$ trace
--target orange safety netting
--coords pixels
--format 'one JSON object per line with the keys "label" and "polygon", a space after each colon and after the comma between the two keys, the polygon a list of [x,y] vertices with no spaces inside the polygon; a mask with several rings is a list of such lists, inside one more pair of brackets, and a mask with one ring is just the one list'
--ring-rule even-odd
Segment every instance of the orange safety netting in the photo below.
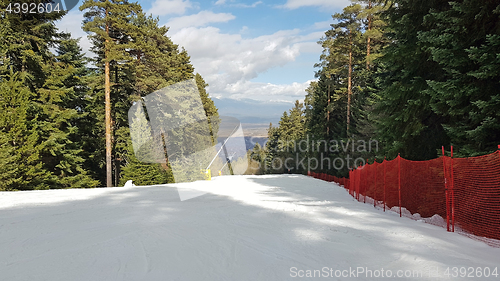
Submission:
{"label": "orange safety netting", "polygon": [[349,178],[340,178],[321,173],[308,172],[311,176],[328,181],[333,181],[344,187],[351,195],[359,201],[372,204],[376,207],[383,209],[391,209],[403,216],[444,227],[451,231],[456,231],[487,243],[493,246],[500,247],[500,145],[498,152],[482,156],[465,158],[456,158],[445,156],[435,159],[424,161],[410,161],[399,156],[394,160],[364,165],[349,172]]}

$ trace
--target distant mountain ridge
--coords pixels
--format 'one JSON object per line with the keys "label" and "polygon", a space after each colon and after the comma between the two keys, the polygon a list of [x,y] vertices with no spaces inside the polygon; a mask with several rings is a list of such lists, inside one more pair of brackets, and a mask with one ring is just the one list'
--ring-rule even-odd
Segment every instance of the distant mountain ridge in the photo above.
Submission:
{"label": "distant mountain ridge", "polygon": [[218,109],[219,115],[225,116],[229,116],[237,118],[243,123],[250,123],[254,124],[258,123],[262,124],[263,123],[268,124],[272,122],[274,126],[278,123],[284,111],[287,111],[293,107],[293,103],[289,102],[266,102],[249,99],[241,99],[239,100],[227,98],[219,98],[211,97]]}

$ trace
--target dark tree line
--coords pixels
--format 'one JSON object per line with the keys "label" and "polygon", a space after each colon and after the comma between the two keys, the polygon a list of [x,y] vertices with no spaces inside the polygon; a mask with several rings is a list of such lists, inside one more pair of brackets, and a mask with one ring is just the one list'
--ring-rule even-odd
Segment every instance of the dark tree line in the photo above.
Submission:
{"label": "dark tree line", "polygon": [[57,188],[107,186],[123,184],[127,179],[133,179],[136,184],[155,184],[173,182],[174,178],[168,164],[147,164],[136,160],[130,141],[127,114],[131,105],[145,95],[169,85],[188,79],[195,79],[208,117],[218,116],[217,109],[205,90],[207,85],[201,76],[195,73],[187,52],[171,41],[167,34],[168,28],[159,26],[158,19],[145,14],[139,4],[126,1],[87,1],[79,8],[86,13],[82,28],[88,32],[95,58],[86,58],[79,45],[78,40],[55,28],[55,22],[63,17],[66,13],[55,13],[18,14],[5,11],[10,1],[2,0],[0,6],[0,190],[23,190]]}
{"label": "dark tree line", "polygon": [[[369,161],[381,161],[385,157],[392,159],[398,155],[411,160],[428,160],[439,156],[441,147],[453,145],[457,156],[470,156],[486,154],[495,151],[500,143],[500,4],[493,0],[478,1],[412,0],[377,1],[364,0],[355,2],[333,16],[334,22],[319,43],[323,48],[316,74],[318,80],[312,83],[307,90],[303,108],[298,109],[306,122],[290,122],[289,114],[285,113],[277,127],[270,127],[268,145],[261,150],[267,155],[261,163],[270,163],[274,159],[287,157],[281,144],[292,137],[298,142],[307,136],[317,141],[326,141],[325,153],[333,158],[360,157]],[[346,151],[341,145],[348,143],[360,144],[359,140],[375,140],[379,142],[379,151],[369,151],[361,149]],[[346,177],[349,166],[342,169],[306,168]],[[284,172],[280,170],[262,164],[264,172]],[[308,151],[305,156],[319,159],[321,155],[317,152]],[[291,136],[290,131],[302,132],[300,136]],[[336,150],[335,143],[340,141],[340,148]],[[294,172],[305,172],[303,168]],[[295,157],[304,157],[297,153]]]}

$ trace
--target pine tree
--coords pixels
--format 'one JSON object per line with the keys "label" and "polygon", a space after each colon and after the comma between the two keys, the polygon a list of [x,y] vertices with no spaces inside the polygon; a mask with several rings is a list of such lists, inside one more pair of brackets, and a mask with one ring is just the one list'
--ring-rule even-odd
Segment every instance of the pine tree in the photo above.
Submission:
{"label": "pine tree", "polygon": [[[344,87],[339,87],[336,92],[343,92],[347,97],[346,130],[348,135],[350,134],[351,116],[351,101],[353,93],[353,84],[355,68],[363,58],[362,47],[363,44],[362,39],[361,21],[358,19],[363,7],[357,3],[344,8],[342,13],[337,13],[331,17],[338,22],[331,25],[332,28],[325,33],[325,37],[320,40],[324,50],[320,58],[321,62],[315,66],[320,67],[324,67],[318,76],[323,75],[331,79],[335,75],[343,80],[338,84],[347,86],[344,93]],[[327,99],[328,101],[327,108],[331,101],[332,85],[328,84]],[[327,118],[328,120],[330,111],[327,110]],[[327,135],[329,130],[327,127]]]}
{"label": "pine tree", "polygon": [[[130,137],[128,111],[131,105],[148,95],[167,86],[190,79],[195,77],[205,110],[210,121],[217,114],[217,110],[205,90],[206,84],[202,77],[193,75],[194,68],[186,51],[173,43],[167,35],[168,28],[158,26],[158,19],[151,16],[146,16],[138,4],[131,4],[125,1],[112,1],[106,4],[88,1],[80,8],[87,10],[85,28],[94,32],[92,39],[94,52],[100,56],[96,62],[97,70],[92,84],[95,108],[93,111],[103,123],[102,117],[103,109],[95,101],[103,100],[103,95],[106,73],[105,48],[106,36],[103,31],[109,21],[110,40],[114,40],[110,52],[114,50],[116,58],[111,58],[110,65],[111,100],[113,107],[111,118],[113,122],[112,147],[114,159],[115,183],[123,182],[123,178],[128,178],[132,177],[134,167],[142,170],[150,168],[150,173],[144,173],[137,179],[144,183],[143,176],[158,179],[165,179],[164,174],[171,173],[168,162],[162,164],[163,171],[157,168],[156,164],[141,163],[135,158],[132,146],[128,144]],[[107,22],[103,18],[107,9],[118,9]],[[95,24],[89,20],[97,18],[99,23]],[[122,12],[126,10],[131,11],[130,15]],[[168,180],[172,180],[172,176],[167,176]],[[211,122],[214,127],[216,122]]]}
{"label": "pine tree", "polygon": [[50,173],[43,169],[43,164],[41,161],[39,142],[40,137],[36,131],[29,129],[33,122],[30,122],[30,99],[34,96],[24,84],[22,73],[11,71],[10,75],[3,75],[0,81],[0,106],[2,114],[0,116],[0,156],[2,160],[0,164],[0,190],[18,190],[41,189],[48,189],[47,181],[51,178]]}
{"label": "pine tree", "polygon": [[377,136],[385,145],[384,154],[390,159],[396,157],[400,152],[402,157],[413,160],[423,160],[435,158],[438,150],[443,144],[450,143],[441,124],[445,121],[443,117],[435,113],[430,106],[431,98],[425,91],[429,88],[426,80],[443,79],[443,72],[437,63],[431,60],[431,55],[424,43],[418,40],[418,35],[427,29],[423,24],[424,18],[431,9],[438,11],[448,6],[447,1],[422,1],[400,0],[387,11],[388,26],[390,31],[387,35],[392,44],[385,48],[380,62],[383,66],[376,80],[376,88],[380,89],[377,93],[377,98],[375,108],[377,114]]}
{"label": "pine tree", "polygon": [[[0,75],[9,75],[11,70],[15,73],[20,71],[25,73],[26,80],[31,91],[42,86],[44,81],[44,74],[42,70],[43,65],[52,59],[52,54],[48,48],[56,45],[58,40],[58,34],[54,22],[62,18],[65,14],[64,12],[42,13],[29,13],[23,14],[7,12],[6,10],[11,1],[3,0],[0,3],[0,12],[2,15],[0,18],[0,59],[2,62],[0,65]],[[41,3],[45,1],[32,1],[28,3]]]}
{"label": "pine tree", "polygon": [[50,188],[87,187],[94,187],[99,183],[87,176],[87,172],[82,166],[84,160],[80,155],[82,151],[80,140],[79,125],[82,125],[80,119],[85,118],[85,114],[82,110],[84,95],[84,87],[80,78],[84,73],[83,56],[76,40],[70,38],[70,34],[60,34],[62,40],[56,50],[57,54],[53,63],[44,66],[44,72],[48,73],[43,87],[38,90],[39,96],[34,104],[37,114],[36,120],[38,127],[38,132],[42,139],[46,140],[41,151],[45,169],[53,174],[54,178]]}
{"label": "pine tree", "polygon": [[382,55],[380,52],[384,45],[386,45],[386,38],[384,35],[384,29],[387,25],[385,20],[382,18],[382,14],[386,11],[390,4],[390,1],[378,0],[358,0],[354,3],[365,4],[358,15],[358,19],[363,20],[364,30],[363,37],[366,42],[366,67],[368,70],[373,66],[373,62]]}
{"label": "pine tree", "polygon": [[[158,19],[144,14],[139,6],[132,6],[133,14],[128,17],[115,13],[122,17],[123,23],[119,28],[111,26],[110,36],[114,38],[117,45],[114,51],[123,56],[120,64],[115,60],[110,62],[111,102],[113,107],[111,117],[113,121],[112,145],[115,183],[123,183],[125,179],[132,179],[140,182],[157,183],[165,183],[165,181],[156,182],[148,179],[167,180],[172,181],[170,166],[167,162],[161,164],[163,170],[159,169],[157,164],[141,163],[141,159],[137,159],[130,141],[130,135],[128,112],[131,106],[142,98],[154,92],[176,83],[195,78],[205,111],[213,129],[212,138],[216,137],[216,120],[212,120],[218,113],[213,103],[204,89],[208,86],[200,75],[193,75],[194,69],[191,64],[189,56],[185,50],[179,50],[179,46],[173,43],[167,35],[168,28],[158,26]],[[104,99],[106,70],[103,64],[105,50],[104,46],[105,38],[94,33],[91,37],[93,44],[93,51],[100,56],[95,62],[97,68],[92,75],[89,84],[92,89],[92,109],[89,113],[98,120],[99,128],[104,127],[104,116],[105,111],[100,104]],[[87,11],[87,24],[91,28],[96,28],[95,24],[89,22],[94,17],[103,17],[102,6],[95,7],[93,1],[81,7]],[[93,156],[93,163],[102,163],[103,155],[102,150],[98,150]],[[143,171],[149,167],[151,172],[136,174],[134,168]],[[129,2],[113,2],[112,6],[129,5]],[[99,129],[91,133],[99,139]],[[96,30],[104,26],[101,18],[101,24]],[[187,150],[195,147],[186,147]]]}
{"label": "pine tree", "polygon": [[265,147],[266,155],[266,156],[264,160],[264,164],[263,169],[265,173],[272,173],[276,172],[272,169],[273,160],[277,158],[280,147],[279,146],[279,135],[278,128],[274,127],[273,126],[271,122],[268,129],[268,139],[266,143],[266,149]]}
{"label": "pine tree", "polygon": [[[172,170],[164,167],[168,164],[162,165],[158,160],[165,155],[162,147],[157,147],[157,140],[153,137],[151,128],[149,122],[145,117],[142,105],[136,107],[136,111],[132,113],[134,121],[129,128],[125,127],[118,129],[116,133],[120,136],[116,145],[118,151],[126,151],[122,156],[124,164],[121,173],[120,184],[122,185],[129,180],[133,180],[136,185],[148,185],[169,183],[174,181]],[[135,104],[141,104],[140,100]],[[133,147],[132,140],[134,143],[135,147]],[[136,139],[131,139],[131,136]]]}
{"label": "pine tree", "polygon": [[219,127],[220,118],[219,117],[218,111],[212,99],[211,99],[206,91],[207,84],[198,72],[195,76],[195,80],[197,85],[200,96],[209,125],[210,135],[211,133],[212,143],[215,145],[217,142],[217,134]]}
{"label": "pine tree", "polygon": [[294,164],[297,157],[300,157],[304,154],[298,149],[297,144],[301,139],[305,137],[306,130],[305,125],[305,112],[303,104],[298,101],[296,101],[293,108],[288,111],[285,111],[280,119],[278,127],[273,127],[271,123],[268,130],[268,139],[264,152],[265,157],[260,157],[263,170],[267,173],[281,173],[290,169],[290,172],[297,173],[304,172],[298,169]]}
{"label": "pine tree", "polygon": [[265,149],[258,143],[256,143],[252,150],[248,150],[248,170],[245,174],[254,174],[259,175],[264,173],[264,167],[265,163],[266,155]]}
{"label": "pine tree", "polygon": [[500,4],[496,1],[474,1],[467,0],[451,2],[441,10],[432,10],[425,16],[423,25],[430,29],[419,33],[419,40],[425,44],[427,50],[430,54],[430,59],[438,64],[443,73],[442,77],[431,77],[426,81],[430,88],[426,92],[431,98],[431,105],[434,112],[445,117],[443,125],[455,148],[459,155],[468,156],[480,155],[495,151],[500,140],[500,115],[498,111],[500,107],[500,83],[498,79],[500,75],[500,60],[498,56],[500,52]]}
{"label": "pine tree", "polygon": [[[14,156],[6,158],[15,160],[18,164],[12,167],[16,175],[4,189],[38,189],[76,187],[92,187],[96,185],[82,166],[83,161],[79,145],[70,139],[77,139],[78,130],[74,123],[81,115],[75,107],[76,93],[82,84],[74,81],[78,71],[70,57],[63,58],[61,53],[55,54],[49,48],[54,48],[58,53],[69,40],[69,35],[57,31],[53,22],[61,18],[65,13],[47,13],[21,14],[5,12],[6,2],[2,2],[2,11],[0,35],[0,70],[4,99],[0,100],[0,105],[14,116],[18,116],[18,120],[9,118],[3,120],[3,130],[0,145],[4,151],[10,151]],[[17,128],[16,133],[8,128]],[[19,93],[23,93],[24,97],[19,97]]]}
{"label": "pine tree", "polygon": [[[132,4],[125,0],[110,0],[102,1],[86,0],[80,8],[81,11],[87,10],[84,15],[85,18],[83,27],[84,31],[93,33],[90,37],[93,43],[93,50],[99,57],[97,62],[100,67],[104,66],[104,90],[105,112],[106,152],[106,185],[109,187],[113,185],[112,176],[112,148],[113,144],[111,97],[111,76],[113,71],[115,75],[115,82],[113,86],[118,86],[119,72],[127,67],[132,59],[126,50],[132,47],[127,32],[134,29],[131,18],[140,11],[140,7],[137,3]],[[124,89],[115,89],[114,94],[119,91]]]}

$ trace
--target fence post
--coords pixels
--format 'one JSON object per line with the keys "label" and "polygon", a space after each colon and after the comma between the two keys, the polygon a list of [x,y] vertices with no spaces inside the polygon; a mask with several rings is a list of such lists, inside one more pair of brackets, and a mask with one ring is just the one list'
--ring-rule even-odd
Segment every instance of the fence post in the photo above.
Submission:
{"label": "fence post", "polygon": [[352,171],[353,179],[352,190],[352,194],[353,198],[356,198],[356,194],[354,193],[356,193],[357,181],[357,175],[356,171],[353,166]]}
{"label": "fence post", "polygon": [[446,171],[446,164],[444,146],[442,146],[443,167],[444,179],[445,192],[446,206],[446,214],[447,230],[449,233],[450,229],[450,209],[448,189],[448,185]]}
{"label": "fence post", "polygon": [[401,199],[401,158],[399,152],[398,155],[398,187],[399,203],[399,207],[400,217],[402,217]]}
{"label": "fence post", "polygon": [[349,193],[352,197],[351,187],[352,181],[352,171],[349,167],[349,176],[348,174],[349,180]]}
{"label": "fence post", "polygon": [[384,182],[383,197],[384,211],[385,213],[386,205],[386,164],[387,160],[386,162],[386,157],[384,157],[383,165],[384,167]]}
{"label": "fence post", "polygon": [[[366,199],[368,184],[365,189],[365,193],[363,198],[363,200],[364,198],[363,203],[366,203]],[[368,170],[366,170],[365,175],[366,174],[364,178],[366,178],[368,182],[371,180],[368,173]],[[364,167],[366,169],[367,169],[368,165],[368,159],[366,159],[366,163]]]}
{"label": "fence post", "polygon": [[454,190],[454,177],[453,158],[453,146],[451,146],[451,231],[454,232],[455,216],[455,212],[454,214],[455,209]]}
{"label": "fence post", "polygon": [[355,176],[356,177],[355,173],[354,168],[351,169],[352,177],[352,182],[350,183],[351,193],[352,196],[355,197],[355,190],[356,180]]}
{"label": "fence post", "polygon": [[378,164],[375,159],[373,164],[375,169],[375,184],[373,200],[374,200],[374,207],[376,207],[376,203],[377,187],[377,170]]}
{"label": "fence post", "polygon": [[361,186],[361,169],[358,168],[360,167],[359,165],[357,170],[356,168],[357,178],[357,184],[356,195],[356,199],[359,203],[359,197]]}

